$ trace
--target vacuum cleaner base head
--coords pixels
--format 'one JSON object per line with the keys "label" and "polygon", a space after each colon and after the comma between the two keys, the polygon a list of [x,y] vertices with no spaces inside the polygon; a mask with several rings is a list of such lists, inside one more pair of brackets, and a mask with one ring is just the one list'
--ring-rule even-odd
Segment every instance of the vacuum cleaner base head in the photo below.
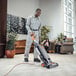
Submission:
{"label": "vacuum cleaner base head", "polygon": [[52,62],[51,61],[50,65],[47,65],[43,63],[41,65],[42,67],[46,67],[47,69],[54,68],[58,66],[58,63]]}

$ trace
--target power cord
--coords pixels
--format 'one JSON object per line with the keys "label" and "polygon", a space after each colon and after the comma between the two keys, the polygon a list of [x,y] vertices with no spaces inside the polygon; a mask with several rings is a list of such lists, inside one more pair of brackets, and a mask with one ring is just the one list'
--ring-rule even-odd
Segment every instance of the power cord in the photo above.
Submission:
{"label": "power cord", "polygon": [[8,76],[9,73],[12,72],[13,69],[18,66],[22,64],[26,64],[35,65],[32,63],[19,63],[17,64],[10,69],[4,76]]}

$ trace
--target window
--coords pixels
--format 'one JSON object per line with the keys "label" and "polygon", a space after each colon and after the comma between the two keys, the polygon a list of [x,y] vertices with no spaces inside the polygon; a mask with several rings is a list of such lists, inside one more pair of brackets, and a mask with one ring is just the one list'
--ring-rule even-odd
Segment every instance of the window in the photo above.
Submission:
{"label": "window", "polygon": [[64,0],[64,34],[68,36],[66,37],[74,37],[74,26],[73,23],[74,25],[73,20],[74,20],[73,15],[74,12],[73,7],[73,0]]}
{"label": "window", "polygon": [[72,11],[70,10],[68,10],[67,15],[70,17],[74,17],[72,15]]}

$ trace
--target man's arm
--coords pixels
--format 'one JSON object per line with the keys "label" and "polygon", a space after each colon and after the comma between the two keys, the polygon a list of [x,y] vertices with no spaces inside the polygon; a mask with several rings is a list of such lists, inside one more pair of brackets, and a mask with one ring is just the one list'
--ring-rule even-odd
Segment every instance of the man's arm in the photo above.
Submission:
{"label": "man's arm", "polygon": [[41,27],[42,27],[40,23],[39,30],[39,41],[41,41]]}
{"label": "man's arm", "polygon": [[28,33],[31,33],[33,31],[30,29],[31,21],[31,17],[28,17],[26,23],[26,27],[28,31]]}
{"label": "man's arm", "polygon": [[40,23],[39,30],[39,37],[41,37],[41,25]]}

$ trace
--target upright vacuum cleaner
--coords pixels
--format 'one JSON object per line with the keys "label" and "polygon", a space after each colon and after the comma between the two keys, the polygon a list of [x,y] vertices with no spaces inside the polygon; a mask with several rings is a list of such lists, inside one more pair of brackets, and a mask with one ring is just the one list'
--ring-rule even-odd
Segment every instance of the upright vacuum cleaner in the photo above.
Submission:
{"label": "upright vacuum cleaner", "polygon": [[31,34],[31,37],[34,42],[34,46],[35,46],[37,53],[38,51],[39,56],[41,59],[43,63],[40,65],[43,67],[45,67],[49,69],[49,68],[53,68],[58,66],[58,63],[52,62],[52,61],[44,48],[44,47],[39,44],[35,39],[35,38],[34,34]]}

